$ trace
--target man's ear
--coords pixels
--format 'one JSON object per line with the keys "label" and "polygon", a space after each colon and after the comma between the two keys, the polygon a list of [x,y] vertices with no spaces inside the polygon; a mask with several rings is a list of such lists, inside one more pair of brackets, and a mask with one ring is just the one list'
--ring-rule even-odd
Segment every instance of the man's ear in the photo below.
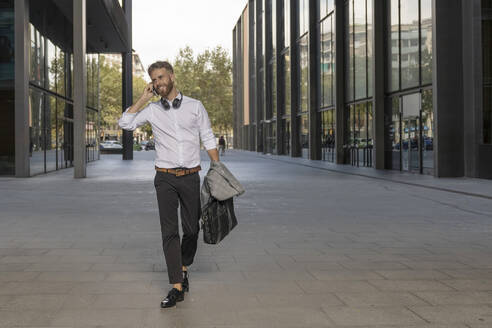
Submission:
{"label": "man's ear", "polygon": [[174,83],[175,81],[175,76],[173,72],[170,76],[172,82]]}

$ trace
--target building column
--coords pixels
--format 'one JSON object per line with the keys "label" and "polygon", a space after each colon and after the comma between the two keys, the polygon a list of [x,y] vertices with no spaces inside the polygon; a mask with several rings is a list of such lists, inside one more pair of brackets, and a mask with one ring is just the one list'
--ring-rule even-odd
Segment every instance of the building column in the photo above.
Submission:
{"label": "building column", "polygon": [[385,169],[385,110],[385,60],[386,56],[384,48],[385,22],[385,10],[384,1],[373,1],[373,42],[372,71],[373,82],[373,120],[372,124],[373,128],[373,142],[374,146],[373,155],[374,156],[373,165],[376,169]]}
{"label": "building column", "polygon": [[309,108],[309,137],[310,153],[309,158],[313,160],[321,160],[321,133],[320,114],[318,110],[320,106],[320,35],[319,12],[319,1],[315,0],[309,0],[309,59],[310,63],[309,70],[310,99]]}
{"label": "building column", "polygon": [[345,49],[344,34],[344,4],[345,0],[335,0],[335,47],[336,51],[335,60],[335,72],[336,106],[336,164],[345,164],[346,151],[344,147],[346,139],[347,130],[345,106],[345,78],[344,71],[345,67],[344,63],[345,59],[344,53]]}
{"label": "building column", "polygon": [[15,166],[15,177],[30,177],[30,156],[29,158],[30,146],[29,115],[29,52],[30,46],[29,23],[29,0],[15,0],[14,6],[15,16],[15,77]]}
{"label": "building column", "polygon": [[464,165],[463,98],[462,23],[462,12],[461,1],[433,0],[433,88],[433,105],[435,117],[435,144],[437,150],[434,155],[435,161],[435,175],[439,177],[459,177],[464,175]]}
{"label": "building column", "polygon": [[86,72],[86,0],[73,0],[73,47],[74,53],[73,57],[74,85],[74,171],[74,178],[86,178],[86,90],[87,86],[86,79],[87,79]]}
{"label": "building column", "polygon": [[[132,46],[132,0],[124,0],[123,5],[128,28],[128,40],[127,51],[122,54],[122,111],[124,111],[133,104],[132,75],[133,71]],[[123,130],[122,136],[123,152],[123,160],[133,160],[133,131]]]}
{"label": "building column", "polygon": [[299,25],[299,2],[291,0],[290,5],[290,63],[291,67],[290,71],[291,75],[291,149],[291,157],[300,157],[302,152],[299,137],[299,124],[298,113],[300,101],[299,100],[299,95],[300,81],[299,70],[300,63],[299,58],[300,56],[297,44],[297,40]]}

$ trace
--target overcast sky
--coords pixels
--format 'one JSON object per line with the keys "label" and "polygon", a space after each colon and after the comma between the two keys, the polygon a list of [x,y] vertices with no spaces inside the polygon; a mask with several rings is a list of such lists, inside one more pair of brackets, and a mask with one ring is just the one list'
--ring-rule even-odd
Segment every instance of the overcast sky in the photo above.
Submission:
{"label": "overcast sky", "polygon": [[220,45],[228,51],[232,58],[232,31],[243,10],[248,0],[137,0],[132,2],[133,20],[133,48],[139,55],[146,70],[151,63],[160,60],[166,60],[174,61],[179,49],[189,45],[196,54]]}

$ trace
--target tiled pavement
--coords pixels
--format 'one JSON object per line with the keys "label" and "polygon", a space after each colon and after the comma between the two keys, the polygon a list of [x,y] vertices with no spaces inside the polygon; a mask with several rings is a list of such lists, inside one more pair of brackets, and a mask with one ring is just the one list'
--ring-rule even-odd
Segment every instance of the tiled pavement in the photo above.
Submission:
{"label": "tiled pavement", "polygon": [[[190,268],[191,291],[176,309],[161,310],[158,304],[169,288],[162,254],[160,230],[153,184],[152,153],[136,152],[134,161],[121,161],[119,156],[108,155],[88,167],[88,179],[74,180],[71,169],[27,179],[0,178],[0,327],[316,327],[445,328],[492,328],[492,200],[394,182],[317,169],[245,152],[231,151],[222,159],[244,184],[247,192],[235,201],[239,226],[218,246],[200,244],[195,264]],[[412,183],[451,184],[457,190],[462,184],[467,192],[492,193],[490,181],[476,180],[442,180],[414,175]]]}

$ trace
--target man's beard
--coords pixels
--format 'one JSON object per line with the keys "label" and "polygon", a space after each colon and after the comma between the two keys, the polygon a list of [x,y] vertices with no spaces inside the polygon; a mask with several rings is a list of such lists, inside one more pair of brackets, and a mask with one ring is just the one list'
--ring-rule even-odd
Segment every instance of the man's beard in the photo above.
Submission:
{"label": "man's beard", "polygon": [[173,89],[174,85],[172,80],[168,80],[170,81],[166,84],[165,85],[165,92],[164,90],[162,94],[161,92],[161,96],[164,98],[168,98],[167,97],[171,91]]}

